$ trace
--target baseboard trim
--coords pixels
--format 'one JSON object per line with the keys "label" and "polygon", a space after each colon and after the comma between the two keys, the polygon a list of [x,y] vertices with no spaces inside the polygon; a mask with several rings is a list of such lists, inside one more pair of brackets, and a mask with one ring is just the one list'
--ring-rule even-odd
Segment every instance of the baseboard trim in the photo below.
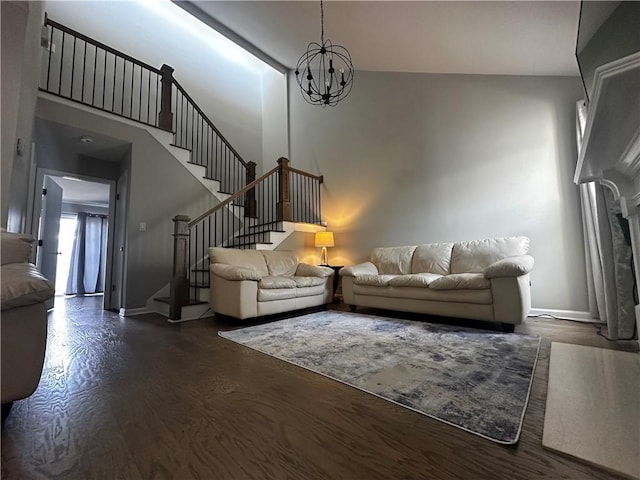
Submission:
{"label": "baseboard trim", "polygon": [[153,313],[153,311],[146,307],[142,307],[140,308],[136,308],[130,309],[120,308],[119,313],[120,316],[126,317],[139,315],[144,314]]}
{"label": "baseboard trim", "polygon": [[535,308],[531,308],[528,315],[532,317],[549,317],[564,320],[571,320],[589,323],[597,323],[602,324],[603,322],[598,319],[594,319],[590,312],[579,311]]}

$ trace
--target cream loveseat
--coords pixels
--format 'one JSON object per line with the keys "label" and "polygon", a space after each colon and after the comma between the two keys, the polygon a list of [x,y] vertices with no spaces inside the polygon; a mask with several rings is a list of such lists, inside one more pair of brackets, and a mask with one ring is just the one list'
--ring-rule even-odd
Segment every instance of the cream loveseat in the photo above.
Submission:
{"label": "cream loveseat", "polygon": [[34,392],[39,382],[44,362],[47,333],[47,311],[44,302],[54,296],[54,286],[40,274],[33,264],[28,263],[34,239],[30,236],[1,231],[0,267],[1,313],[1,386],[2,420],[7,415],[14,401],[27,397]]}
{"label": "cream loveseat", "polygon": [[210,265],[210,297],[209,302],[213,311],[217,314],[222,314],[241,319],[250,318],[323,305],[332,302],[332,283],[334,272],[331,268],[316,266],[298,262],[297,256],[290,252],[278,251],[246,250],[212,247],[209,249]]}
{"label": "cream loveseat", "polygon": [[529,274],[534,264],[533,258],[528,255],[529,241],[528,237],[519,236],[451,243],[437,243],[415,246],[376,248],[371,255],[371,261],[341,269],[343,299],[353,310],[359,306],[489,321],[501,323],[506,331],[512,332],[516,324],[520,324],[526,317],[530,308],[530,289]]}

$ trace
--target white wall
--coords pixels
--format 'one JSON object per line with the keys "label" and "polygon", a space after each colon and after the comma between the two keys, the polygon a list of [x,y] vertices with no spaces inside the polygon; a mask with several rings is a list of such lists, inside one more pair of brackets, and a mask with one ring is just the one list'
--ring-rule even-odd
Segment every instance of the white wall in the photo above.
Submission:
{"label": "white wall", "polygon": [[[269,157],[287,155],[286,98],[286,77],[265,68],[264,64],[239,60],[234,49],[217,53],[210,47],[207,35],[195,34],[181,23],[177,24],[137,2],[45,2],[44,7],[38,3],[40,15],[27,16],[27,3],[7,4],[17,11],[13,17],[4,15],[6,7],[3,1],[3,53],[6,45],[13,51],[25,44],[36,45],[25,57],[25,68],[22,54],[3,60],[3,171],[3,222],[6,218],[5,183],[15,165],[4,150],[14,149],[20,107],[18,100],[25,87],[19,74],[9,75],[9,68],[15,66],[20,73],[27,67],[33,80],[26,97],[32,109],[23,116],[33,125],[38,75],[42,52],[39,46],[42,11],[46,10],[51,18],[152,65],[171,64],[176,70],[175,76],[245,159],[255,161],[262,170],[263,148],[269,150]],[[201,184],[173,159],[142,128],[132,128],[114,119],[39,99],[37,115],[45,119],[120,139],[132,144],[130,159],[109,171],[109,175],[124,168],[129,171],[129,207],[127,224],[126,285],[123,307],[129,309],[143,307],[148,297],[169,281],[171,275],[173,216],[177,214],[199,215],[217,202]],[[43,168],[58,168],[70,173],[86,173],[87,168],[93,172],[96,166],[62,151],[37,159]],[[267,134],[263,137],[263,120],[267,115],[278,119],[266,125]],[[5,94],[14,102],[7,105],[7,117],[12,122],[5,125]],[[147,224],[146,232],[139,232],[140,221]],[[263,80],[268,91],[263,97]],[[28,20],[33,28],[24,27]],[[276,159],[270,158],[269,169]],[[28,187],[23,192],[26,200]]]}
{"label": "white wall", "polygon": [[263,168],[261,174],[276,166],[277,159],[281,157],[289,157],[288,142],[287,76],[272,69],[268,69],[263,73],[262,82],[262,116],[263,148]]}
{"label": "white wall", "polygon": [[[1,89],[2,118],[1,125],[1,152],[2,156],[1,185],[1,225],[12,231],[23,231],[25,227],[29,178],[31,159],[31,148],[37,85],[39,74],[39,62],[28,61],[39,56],[39,35],[42,16],[42,6],[40,2],[15,2],[1,1],[0,5],[1,9],[1,56],[2,60]],[[17,144],[19,138],[23,147],[21,155],[17,155]]]}
{"label": "white wall", "polygon": [[290,106],[291,159],[298,168],[324,175],[323,216],[335,233],[336,247],[330,250],[331,263],[347,265],[367,260],[372,247],[477,239],[497,236],[524,235],[531,237],[531,253],[537,262],[531,276],[533,308],[588,311],[580,208],[577,187],[571,182],[576,161],[574,104],[582,95],[580,79],[564,77],[524,77],[356,72],[352,94],[336,107],[322,108],[306,104],[291,77]]}
{"label": "white wall", "polygon": [[[221,44],[216,38],[216,34],[206,27],[208,34],[184,21],[185,16],[193,18],[179,7],[168,2],[104,1],[95,2],[79,1],[46,1],[45,9],[51,19],[87,35],[133,57],[159,68],[165,63],[175,68],[174,76],[243,158],[247,161],[262,162],[262,72],[266,66],[260,61],[244,60],[237,50],[223,46],[217,49],[212,46]],[[150,8],[154,3],[165,8]]]}
{"label": "white wall", "polygon": [[[131,143],[131,153],[121,163],[120,167],[129,169],[129,181],[126,248],[125,253],[126,272],[125,293],[122,307],[126,309],[145,308],[146,300],[170,281],[172,273],[173,243],[173,217],[178,214],[185,214],[194,218],[218,203],[214,196],[156,140],[142,127],[132,126],[106,115],[45,99],[38,98],[37,115],[42,119],[56,121],[63,119],[67,125],[91,132],[95,132]],[[59,160],[64,166],[63,171],[70,173],[83,173],[77,170],[89,167],[81,164],[86,158],[79,157],[71,163]],[[39,159],[48,168],[56,168],[56,160]],[[139,226],[141,222],[146,223],[146,231],[141,232]],[[114,168],[113,174],[117,175],[118,168]],[[69,171],[69,165],[73,166],[74,171]]]}

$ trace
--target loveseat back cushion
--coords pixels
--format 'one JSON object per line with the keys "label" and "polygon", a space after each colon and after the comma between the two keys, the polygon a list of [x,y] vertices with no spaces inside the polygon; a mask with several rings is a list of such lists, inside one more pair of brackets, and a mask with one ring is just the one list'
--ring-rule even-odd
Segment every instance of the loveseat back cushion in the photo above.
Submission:
{"label": "loveseat back cushion", "polygon": [[290,252],[282,251],[261,251],[264,257],[270,276],[291,276],[295,275],[298,264],[298,259],[296,255]]}
{"label": "loveseat back cushion", "polygon": [[401,246],[399,247],[390,247],[374,248],[371,255],[371,262],[377,267],[379,274],[411,274],[411,265],[413,253],[416,248],[415,246]]}
{"label": "loveseat back cushion", "polygon": [[253,250],[246,250],[217,247],[210,247],[209,252],[210,262],[228,264],[259,272],[261,276],[267,276],[269,273],[265,259],[261,251]]}
{"label": "loveseat back cushion", "polygon": [[529,247],[529,238],[524,236],[515,236],[513,237],[507,237],[461,242],[457,242],[453,245],[450,270],[451,274],[466,273],[481,273],[490,265],[507,257],[527,254]]}
{"label": "loveseat back cushion", "polygon": [[430,273],[444,275],[450,273],[451,254],[454,243],[434,243],[417,246],[413,254],[412,261],[411,272],[415,274],[420,273]]}
{"label": "loveseat back cushion", "polygon": [[34,239],[32,235],[8,232],[3,229],[0,234],[0,257],[2,265],[17,263],[27,262],[31,255]]}

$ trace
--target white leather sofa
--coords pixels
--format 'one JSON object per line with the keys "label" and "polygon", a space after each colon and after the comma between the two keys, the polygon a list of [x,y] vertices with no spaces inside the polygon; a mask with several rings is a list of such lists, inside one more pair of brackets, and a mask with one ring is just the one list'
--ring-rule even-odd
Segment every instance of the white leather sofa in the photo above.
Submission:
{"label": "white leather sofa", "polygon": [[7,416],[14,401],[30,396],[36,389],[40,379],[44,362],[47,334],[47,312],[44,302],[54,296],[54,287],[29,261],[34,240],[32,236],[12,233],[3,230],[0,234],[1,242],[0,260],[1,319],[1,386],[2,420]]}
{"label": "white leather sofa", "polygon": [[209,302],[214,313],[243,319],[313,307],[331,303],[333,295],[332,284],[334,272],[331,268],[316,266],[298,262],[297,256],[291,252],[277,251],[245,250],[215,247],[211,247],[209,251],[210,263],[210,295]]}
{"label": "white leather sofa", "polygon": [[526,318],[530,307],[530,287],[529,274],[534,264],[534,259],[528,255],[529,241],[528,237],[518,236],[451,243],[442,243],[374,249],[368,262],[341,269],[343,299],[354,310],[358,306],[488,321],[501,323],[506,331],[511,331]]}

